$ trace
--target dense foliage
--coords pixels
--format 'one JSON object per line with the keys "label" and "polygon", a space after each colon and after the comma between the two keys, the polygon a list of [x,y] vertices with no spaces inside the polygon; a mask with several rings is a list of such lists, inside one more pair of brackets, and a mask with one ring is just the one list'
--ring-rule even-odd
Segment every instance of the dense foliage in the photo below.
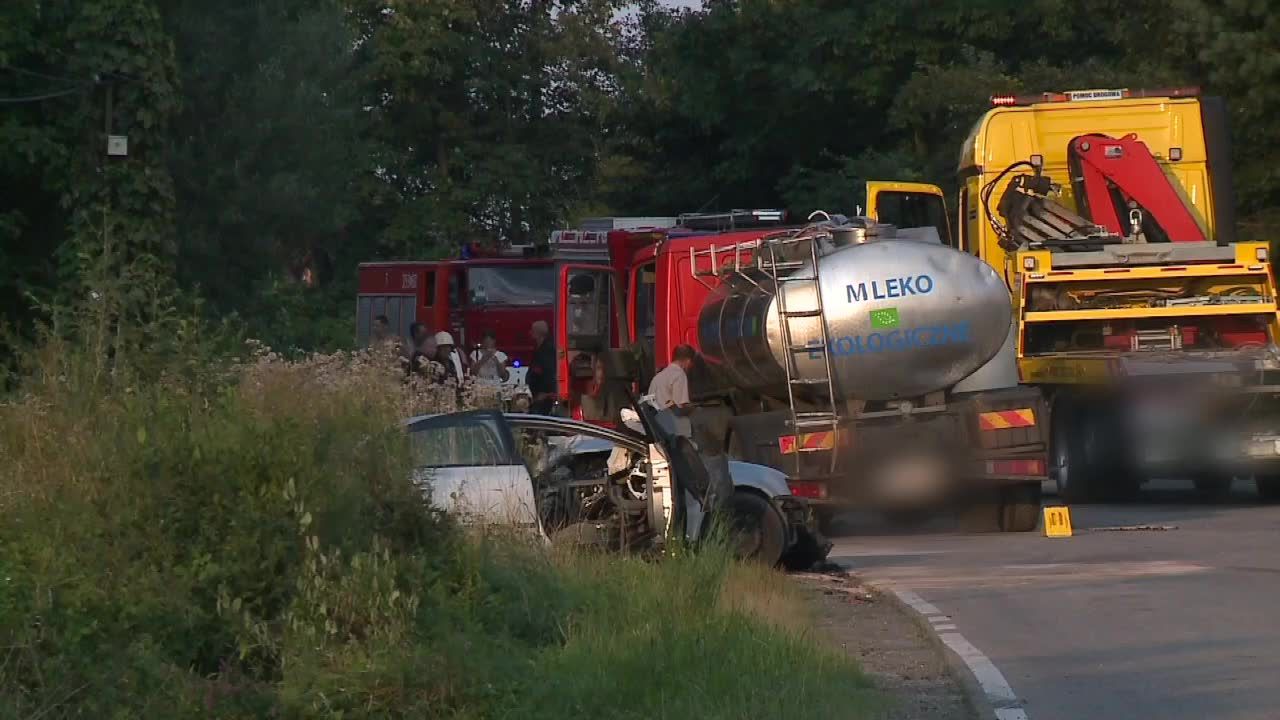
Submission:
{"label": "dense foliage", "polygon": [[809,622],[799,589],[777,583],[772,571],[735,564],[722,547],[654,562],[551,553],[520,536],[467,534],[429,507],[409,476],[409,451],[395,420],[403,415],[395,383],[371,356],[316,356],[295,363],[261,352],[235,368],[209,363],[193,374],[183,355],[157,354],[175,365],[121,371],[105,383],[88,353],[53,343],[31,361],[19,394],[0,404],[0,673],[0,718],[568,718],[589,712],[616,718],[862,718],[878,698],[851,661],[803,633]]}
{"label": "dense foliage", "polygon": [[[28,337],[36,323],[57,323],[52,307],[96,291],[103,327],[157,312],[154,298],[175,288],[203,302],[201,313],[230,320],[278,346],[325,347],[349,343],[353,265],[363,259],[449,255],[463,240],[536,237],[585,213],[668,214],[708,207],[785,204],[795,209],[855,209],[860,180],[875,175],[949,182],[960,140],[992,93],[1103,86],[1193,84],[1227,96],[1233,109],[1237,189],[1247,233],[1270,232],[1280,198],[1280,18],[1267,0],[869,1],[708,0],[700,11],[671,10],[656,0],[430,0],[281,0],[213,3],[194,0],[56,0],[5,3],[0,15],[0,229],[0,320]],[[128,157],[105,155],[106,127],[129,138]],[[102,352],[128,351],[129,338],[113,336]],[[103,293],[102,284],[123,279],[122,292]]]}

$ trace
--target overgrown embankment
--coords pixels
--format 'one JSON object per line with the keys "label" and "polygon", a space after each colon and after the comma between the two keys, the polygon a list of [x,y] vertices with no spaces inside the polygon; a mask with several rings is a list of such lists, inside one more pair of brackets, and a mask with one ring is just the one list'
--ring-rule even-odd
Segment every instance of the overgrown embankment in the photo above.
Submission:
{"label": "overgrown embankment", "polygon": [[396,421],[409,409],[397,385],[374,364],[342,356],[290,363],[265,355],[239,367],[163,373],[146,382],[102,378],[66,348],[50,348],[17,395],[0,406],[0,717],[414,717],[857,718],[878,700],[856,668],[809,638],[804,601],[770,571],[736,565],[714,549],[656,561],[556,555],[509,538],[477,537],[430,510],[408,479],[408,456]]}

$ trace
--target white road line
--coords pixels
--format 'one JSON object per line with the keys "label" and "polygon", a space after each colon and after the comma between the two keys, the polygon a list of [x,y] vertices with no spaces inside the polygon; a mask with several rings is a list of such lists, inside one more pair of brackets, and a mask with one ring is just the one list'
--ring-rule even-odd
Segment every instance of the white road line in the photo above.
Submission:
{"label": "white road line", "polygon": [[927,602],[917,594],[908,590],[894,590],[895,594],[902,600],[922,615],[926,616],[941,615],[942,613],[934,606]]}
{"label": "white road line", "polygon": [[1004,676],[991,660],[957,631],[951,619],[916,593],[908,590],[893,589],[894,594],[903,602],[927,618],[942,642],[960,657],[978,682],[989,702],[994,706],[996,720],[1029,720],[1024,710],[1018,706],[1019,700]]}

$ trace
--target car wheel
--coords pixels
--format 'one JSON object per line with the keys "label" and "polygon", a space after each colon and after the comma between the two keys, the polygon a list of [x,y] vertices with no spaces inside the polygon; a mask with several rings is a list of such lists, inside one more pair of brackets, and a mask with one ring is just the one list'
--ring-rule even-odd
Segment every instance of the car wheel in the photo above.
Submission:
{"label": "car wheel", "polygon": [[730,543],[736,557],[755,560],[770,566],[776,566],[781,559],[785,544],[786,532],[782,517],[768,500],[751,492],[735,491],[729,500],[727,509],[729,518]]}

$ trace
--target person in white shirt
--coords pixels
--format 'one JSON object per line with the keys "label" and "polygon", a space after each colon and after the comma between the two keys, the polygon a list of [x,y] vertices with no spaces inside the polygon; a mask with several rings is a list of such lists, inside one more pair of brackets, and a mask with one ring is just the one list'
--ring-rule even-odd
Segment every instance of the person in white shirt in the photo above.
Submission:
{"label": "person in white shirt", "polygon": [[654,376],[649,387],[649,394],[653,396],[655,405],[660,409],[670,409],[681,415],[687,414],[690,407],[687,372],[694,366],[697,355],[696,351],[691,345],[683,344],[676,347],[673,353],[672,362],[665,368]]}
{"label": "person in white shirt", "polygon": [[471,353],[471,374],[478,379],[495,382],[503,382],[509,379],[510,374],[508,368],[508,356],[497,348],[496,334],[491,330],[486,330],[483,335],[481,347]]}

